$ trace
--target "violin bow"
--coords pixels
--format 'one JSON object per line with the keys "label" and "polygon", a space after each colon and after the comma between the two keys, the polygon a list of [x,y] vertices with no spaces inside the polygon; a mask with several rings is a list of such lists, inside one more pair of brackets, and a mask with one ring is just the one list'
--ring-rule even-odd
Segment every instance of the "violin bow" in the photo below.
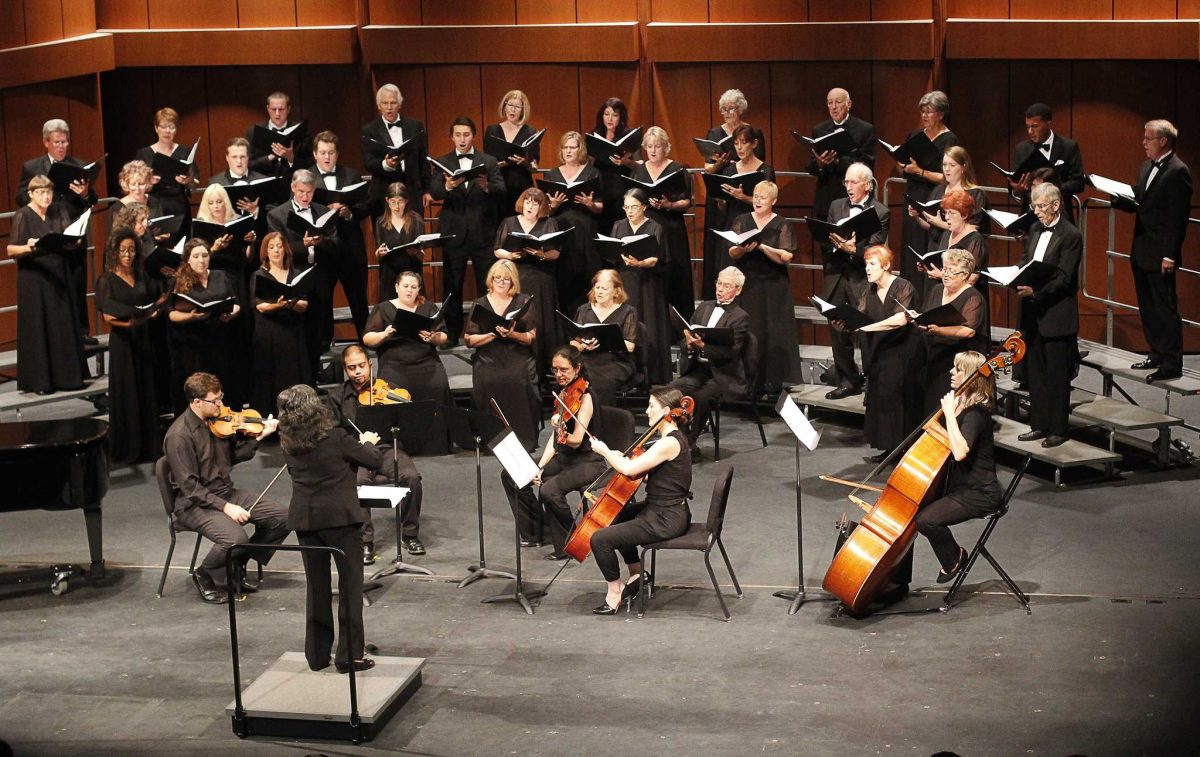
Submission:
{"label": "violin bow", "polygon": [[583,431],[590,439],[595,440],[597,439],[580,420],[569,408],[558,393],[551,391],[550,393],[568,417],[578,422]]}
{"label": "violin bow", "polygon": [[275,475],[265,489],[258,496],[249,508],[247,508],[247,513],[251,512],[254,508],[266,495],[283,472],[287,469],[287,465],[285,463]]}

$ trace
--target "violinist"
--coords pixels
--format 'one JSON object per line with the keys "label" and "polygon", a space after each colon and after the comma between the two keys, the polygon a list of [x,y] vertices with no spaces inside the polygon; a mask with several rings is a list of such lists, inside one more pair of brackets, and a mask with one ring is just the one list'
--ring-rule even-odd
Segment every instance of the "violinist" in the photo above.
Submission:
{"label": "violinist", "polygon": [[566,498],[570,491],[582,491],[604,472],[604,462],[594,453],[587,433],[589,429],[594,433],[600,402],[589,385],[581,353],[577,348],[568,345],[559,348],[552,357],[552,370],[557,387],[556,393],[569,405],[565,411],[556,400],[555,411],[550,420],[552,430],[538,464],[540,472],[531,482],[540,486],[537,498],[533,495],[532,484],[519,490],[505,471],[501,478],[520,531],[521,547],[532,547],[541,543],[542,534],[538,532],[542,509],[549,514],[554,551],[544,559],[556,561],[568,559],[568,555],[563,552],[566,537],[574,522],[574,516]]}
{"label": "violinist", "polygon": [[[419,519],[423,495],[421,478],[412,459],[401,446],[393,446],[393,439],[382,439],[376,446],[383,456],[383,463],[376,472],[360,466],[357,476],[357,485],[396,485],[409,488],[410,492],[401,509],[401,542],[411,555],[424,555],[426,550],[419,537]],[[347,346],[342,352],[342,361],[346,376],[334,408],[334,414],[344,425],[346,421],[356,421],[359,404],[373,404],[376,400],[371,389],[378,383],[373,379],[370,361],[364,348],[358,343]],[[374,527],[368,511],[362,527],[363,565],[373,564],[377,557],[374,550]],[[393,480],[398,467],[399,479]],[[368,401],[362,403],[364,392]]]}
{"label": "violinist", "polygon": [[[165,435],[163,446],[175,495],[174,518],[180,526],[197,532],[215,544],[193,574],[192,579],[203,601],[217,605],[226,601],[226,554],[232,545],[250,543],[264,548],[241,553],[234,567],[240,594],[258,591],[258,584],[246,576],[245,565],[251,557],[264,566],[274,552],[268,547],[282,543],[289,532],[286,506],[256,492],[235,488],[230,473],[232,465],[253,458],[260,442],[276,431],[277,421],[268,417],[255,436],[220,439],[209,429],[209,423],[222,415],[224,397],[220,380],[210,373],[195,373],[188,377],[183,388],[188,405],[176,418]],[[255,524],[254,534],[249,538],[242,526],[249,521]]]}
{"label": "violinist", "polygon": [[[592,440],[592,449],[619,474],[631,478],[646,476],[645,502],[625,505],[613,524],[593,533],[590,545],[596,561],[608,585],[605,603],[593,609],[593,615],[615,615],[620,605],[637,594],[644,579],[637,546],[680,536],[689,529],[691,515],[687,500],[691,497],[692,465],[687,439],[677,422],[688,418],[681,410],[684,395],[675,388],[661,388],[651,392],[646,411],[651,426],[660,424],[660,438],[643,453],[631,458],[609,448],[599,439]],[[629,579],[622,582],[617,559],[619,551],[629,571]]]}

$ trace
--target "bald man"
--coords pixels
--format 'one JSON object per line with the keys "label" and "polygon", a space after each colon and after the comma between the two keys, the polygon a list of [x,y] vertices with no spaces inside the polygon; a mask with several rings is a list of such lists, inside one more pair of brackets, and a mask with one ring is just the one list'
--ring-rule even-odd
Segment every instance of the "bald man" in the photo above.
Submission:
{"label": "bald man", "polygon": [[862,163],[873,170],[875,159],[876,139],[873,125],[850,114],[852,102],[849,92],[841,88],[835,88],[828,91],[826,103],[830,118],[813,127],[812,136],[814,140],[832,133],[840,127],[849,132],[856,143],[855,149],[843,155],[830,149],[819,153],[815,151],[805,170],[817,177],[817,182],[812,217],[825,218],[833,201],[844,197],[842,182],[848,167],[854,163]]}

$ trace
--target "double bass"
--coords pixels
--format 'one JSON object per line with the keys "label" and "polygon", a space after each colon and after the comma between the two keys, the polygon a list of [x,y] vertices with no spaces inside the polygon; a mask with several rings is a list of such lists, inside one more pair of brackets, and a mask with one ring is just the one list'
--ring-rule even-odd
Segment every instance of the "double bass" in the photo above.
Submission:
{"label": "double bass", "polygon": [[[916,438],[896,465],[877,499],[834,556],[822,583],[823,588],[842,602],[851,614],[860,614],[865,610],[909,549],[916,533],[915,515],[920,507],[937,496],[950,453],[948,433],[941,423],[942,413],[940,407],[913,434]],[[992,354],[956,391],[956,395],[963,393],[973,382],[992,375],[994,371],[1007,369],[1024,359],[1025,347],[1020,332],[1014,332],[1004,342],[1002,351]]]}
{"label": "double bass", "polygon": [[[646,475],[631,477],[615,472],[599,495],[594,495],[588,490],[584,492],[585,500],[589,500],[592,504],[576,524],[563,548],[563,552],[581,563],[589,556],[591,548],[591,539],[594,533],[612,524],[621,511],[635,495]],[[625,457],[636,458],[643,453],[647,442],[659,431],[663,423],[668,419],[677,422],[690,420],[694,409],[694,400],[686,395],[680,402],[680,407],[669,410],[625,451]]]}

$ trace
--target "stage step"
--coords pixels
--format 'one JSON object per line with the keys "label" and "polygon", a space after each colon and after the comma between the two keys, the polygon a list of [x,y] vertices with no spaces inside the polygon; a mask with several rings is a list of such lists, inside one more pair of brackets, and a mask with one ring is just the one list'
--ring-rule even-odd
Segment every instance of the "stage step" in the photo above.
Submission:
{"label": "stage step", "polygon": [[823,384],[801,384],[793,387],[790,391],[793,400],[803,407],[817,407],[857,415],[865,415],[864,394],[860,393],[849,397],[835,400],[829,399],[824,396],[834,388]]}
{"label": "stage step", "polygon": [[1075,440],[1069,440],[1058,447],[1043,448],[1040,440],[1025,442],[1016,439],[1019,435],[1030,431],[1030,426],[1015,420],[996,415],[993,416],[996,426],[994,442],[997,447],[1023,455],[1032,454],[1035,460],[1052,465],[1055,469],[1054,481],[1056,486],[1062,486],[1061,473],[1063,469],[1081,466],[1100,465],[1104,466],[1106,478],[1112,475],[1113,465],[1121,461],[1121,455]]}
{"label": "stage step", "polygon": [[[98,343],[94,345],[84,345],[85,358],[90,359],[96,356],[99,366],[103,365],[102,355],[108,351],[109,339],[109,334],[101,334],[96,337]],[[18,351],[14,349],[0,352],[0,371],[16,370],[18,359]]]}
{"label": "stage step", "polygon": [[21,419],[21,411],[31,407],[46,405],[74,399],[91,399],[106,394],[108,390],[109,379],[107,375],[103,375],[89,381],[83,388],[70,391],[59,391],[52,394],[46,395],[16,391],[6,392],[0,392],[0,413],[12,411],[17,413],[17,420]]}
{"label": "stage step", "polygon": [[[1144,355],[1085,340],[1079,340],[1079,351],[1088,353],[1082,359],[1082,364],[1097,370],[1103,375],[1105,382],[1105,395],[1110,395],[1113,377],[1120,377],[1144,384],[1151,370],[1136,370],[1129,366],[1144,359]],[[1181,378],[1155,383],[1151,386],[1162,389],[1167,392],[1187,396],[1200,394],[1200,372],[1184,368]]]}

